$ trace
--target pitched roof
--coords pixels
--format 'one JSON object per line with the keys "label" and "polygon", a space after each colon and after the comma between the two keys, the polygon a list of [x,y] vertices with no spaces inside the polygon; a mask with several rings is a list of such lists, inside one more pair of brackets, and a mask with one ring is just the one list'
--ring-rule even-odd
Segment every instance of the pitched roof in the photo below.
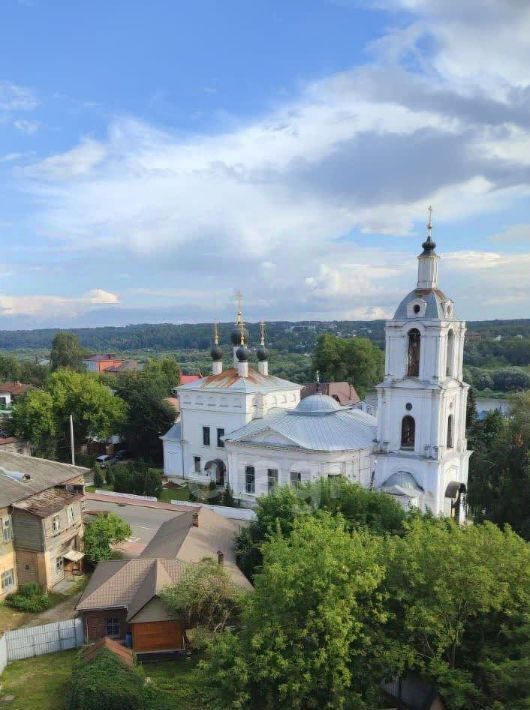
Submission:
{"label": "pitched roof", "polygon": [[22,394],[26,393],[29,389],[33,389],[33,386],[29,384],[25,384],[18,382],[2,382],[0,385],[0,393],[8,393],[14,396],[22,395]]}
{"label": "pitched roof", "polygon": [[14,504],[15,508],[24,510],[31,514],[43,519],[63,509],[65,506],[82,499],[82,495],[78,493],[69,492],[63,489],[51,488],[31,496]]}
{"label": "pitched roof", "polygon": [[181,422],[173,424],[171,428],[162,436],[159,438],[162,440],[181,441]]}
{"label": "pitched roof", "polygon": [[183,385],[195,382],[201,379],[202,375],[198,374],[190,375],[181,374],[180,379],[180,384]]}
{"label": "pitched roof", "polygon": [[309,383],[303,386],[301,393],[301,398],[303,399],[319,392],[332,397],[342,405],[357,404],[360,400],[359,396],[351,383],[345,382],[315,383]]}
{"label": "pitched roof", "polygon": [[155,558],[160,557],[172,559],[176,558],[181,547],[193,524],[193,511],[182,513],[171,518],[162,524],[155,535],[144,549],[141,555],[142,558]]}
{"label": "pitched roof", "polygon": [[[139,558],[130,560],[113,560],[103,561],[98,564],[76,608],[81,611],[112,608],[122,608],[129,609],[137,606],[136,596],[140,602],[145,599],[147,589],[152,587],[152,576],[149,583],[145,586],[144,581],[149,574],[157,576],[153,570],[158,564],[162,565],[169,580],[168,584],[175,583],[181,579],[187,565],[179,560],[164,559],[160,560]],[[150,600],[146,599],[141,606]]]}
{"label": "pitched roof", "polygon": [[81,651],[82,660],[86,663],[92,661],[101,650],[107,650],[111,652],[127,665],[132,666],[134,665],[133,651],[130,649],[125,647],[119,642],[108,637],[100,639],[88,646],[84,647]]}
{"label": "pitched roof", "polygon": [[263,375],[254,369],[249,367],[248,377],[240,376],[236,368],[230,368],[216,375],[212,375],[199,379],[198,381],[178,386],[178,392],[195,391],[224,391],[228,390],[234,392],[272,392],[282,390],[301,390],[301,385],[294,383],[272,375]]}
{"label": "pitched roof", "polygon": [[171,585],[174,581],[164,565],[164,561],[157,558],[149,568],[137,592],[128,608],[127,620],[131,619],[155,596],[159,595],[163,589]]}
{"label": "pitched roof", "polygon": [[112,360],[123,361],[123,358],[117,356],[113,353],[109,353],[105,354],[95,354],[83,357],[83,361],[91,361],[95,362],[104,361],[108,361]]}
{"label": "pitched roof", "polygon": [[[356,409],[339,407],[336,411],[305,412],[299,409],[287,410],[277,408],[270,411],[265,417],[253,420],[243,427],[225,436],[225,443],[238,442],[263,446],[274,445],[275,434],[289,441],[284,445],[315,451],[341,451],[362,449],[371,447],[376,436],[377,425],[375,417]],[[300,406],[308,400],[301,400]],[[271,441],[266,441],[269,434]]]}
{"label": "pitched roof", "polygon": [[88,472],[86,468],[11,452],[0,451],[0,507],[5,507],[49,488],[63,484]]}

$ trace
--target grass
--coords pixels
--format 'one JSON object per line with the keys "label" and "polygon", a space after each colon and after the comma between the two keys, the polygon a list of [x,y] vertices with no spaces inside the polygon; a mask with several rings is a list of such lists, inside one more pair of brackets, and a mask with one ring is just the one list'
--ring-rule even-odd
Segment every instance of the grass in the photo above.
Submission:
{"label": "grass", "polygon": [[77,650],[70,650],[27,659],[10,663],[4,671],[0,679],[2,687],[1,697],[8,695],[14,695],[14,700],[7,706],[13,710],[27,710],[31,708],[42,710],[50,710],[65,707],[65,699],[69,686],[73,664],[77,654]]}
{"label": "grass", "polygon": [[[13,695],[14,699],[8,706],[13,710],[27,710],[31,708],[42,710],[56,710],[64,707],[69,687],[72,670],[78,651],[70,650],[9,663],[0,679],[1,686],[0,699],[6,695]],[[196,695],[194,680],[198,661],[195,657],[190,659],[181,658],[173,660],[153,663],[144,666],[145,675],[149,677],[171,707],[181,707],[187,710],[198,710],[203,707]]]}
{"label": "grass", "polygon": [[[173,500],[189,501],[189,490],[187,486],[178,487],[164,488],[158,498],[158,501],[168,503],[169,503]],[[105,484],[98,488],[98,490],[105,490],[111,492],[113,491],[112,486]],[[86,487],[86,491],[91,493],[95,492],[96,486],[90,485]]]}

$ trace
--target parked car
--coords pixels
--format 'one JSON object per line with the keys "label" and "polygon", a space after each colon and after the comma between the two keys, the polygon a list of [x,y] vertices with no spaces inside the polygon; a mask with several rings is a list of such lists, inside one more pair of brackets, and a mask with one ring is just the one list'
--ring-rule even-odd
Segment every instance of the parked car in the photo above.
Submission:
{"label": "parked car", "polygon": [[114,460],[117,462],[122,460],[130,456],[130,452],[126,449],[120,449],[114,453]]}
{"label": "parked car", "polygon": [[113,457],[110,455],[106,454],[102,454],[95,458],[96,462],[101,468],[105,468],[113,462]]}

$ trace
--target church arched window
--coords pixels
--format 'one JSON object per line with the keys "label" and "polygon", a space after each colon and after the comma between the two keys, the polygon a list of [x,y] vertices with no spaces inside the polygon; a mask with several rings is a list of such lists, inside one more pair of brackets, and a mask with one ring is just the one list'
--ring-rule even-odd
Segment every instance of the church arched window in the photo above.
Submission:
{"label": "church arched window", "polygon": [[451,377],[454,373],[454,343],[455,339],[453,330],[451,329],[448,333],[447,337],[446,360],[446,376]]}
{"label": "church arched window", "polygon": [[454,444],[453,438],[454,436],[453,416],[451,413],[448,418],[447,427],[447,447],[449,448],[453,448]]}
{"label": "church arched window", "polygon": [[419,377],[420,362],[421,336],[418,329],[414,328],[408,332],[408,346],[407,369],[407,376]]}
{"label": "church arched window", "polygon": [[406,449],[413,450],[415,446],[415,419],[411,415],[407,415],[402,419],[401,436],[401,448]]}

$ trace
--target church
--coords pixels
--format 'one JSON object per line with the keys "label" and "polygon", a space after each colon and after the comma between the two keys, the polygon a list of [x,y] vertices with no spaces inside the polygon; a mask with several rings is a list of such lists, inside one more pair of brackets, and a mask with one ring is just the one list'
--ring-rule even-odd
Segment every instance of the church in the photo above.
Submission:
{"label": "church", "polygon": [[386,322],[385,375],[377,387],[378,405],[376,418],[353,406],[341,406],[335,399],[319,392],[300,400],[301,386],[269,374],[263,326],[260,345],[256,351],[257,369],[251,367],[247,333],[240,306],[232,334],[233,368],[223,371],[223,355],[216,330],[211,351],[212,375],[178,387],[181,418],[163,437],[165,475],[224,486],[228,485],[243,505],[252,506],[257,497],[280,485],[293,485],[338,476],[393,496],[405,509],[414,508],[463,520],[469,457],[465,429],[468,385],[463,382],[463,354],[465,323],[457,318],[453,302],[438,288],[438,257],[432,237],[432,225],[429,219],[427,238],[418,257],[418,277],[416,286],[400,303],[392,320]]}

